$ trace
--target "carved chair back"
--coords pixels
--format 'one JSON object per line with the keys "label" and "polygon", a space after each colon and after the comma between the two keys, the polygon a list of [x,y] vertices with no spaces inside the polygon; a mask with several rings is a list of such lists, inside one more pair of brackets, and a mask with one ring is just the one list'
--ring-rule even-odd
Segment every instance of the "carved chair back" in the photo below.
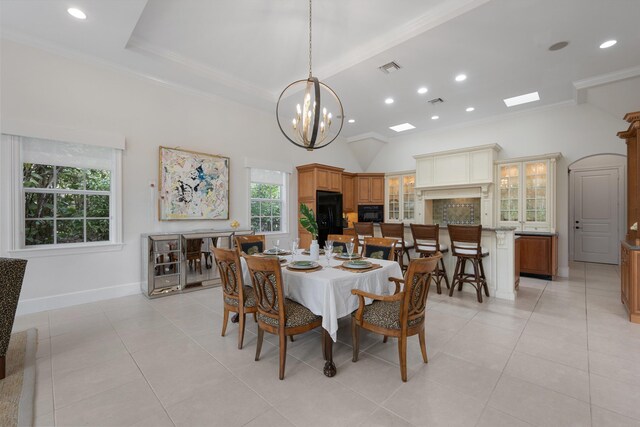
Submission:
{"label": "carved chair back", "polygon": [[237,251],[232,249],[217,248],[213,248],[214,257],[221,278],[222,290],[225,296],[236,299],[244,302],[242,273],[241,262]]}
{"label": "carved chair back", "polygon": [[272,258],[249,256],[244,255],[244,259],[246,260],[253,286],[256,298],[256,304],[259,314],[277,320],[280,326],[285,325],[286,314],[284,304],[285,298],[284,296],[282,275],[280,261],[276,258]]}

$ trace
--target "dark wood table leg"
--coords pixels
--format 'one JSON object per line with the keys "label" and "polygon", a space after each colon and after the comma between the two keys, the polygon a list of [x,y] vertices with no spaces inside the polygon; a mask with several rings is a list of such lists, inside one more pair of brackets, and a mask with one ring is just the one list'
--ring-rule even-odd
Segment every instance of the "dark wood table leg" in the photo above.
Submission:
{"label": "dark wood table leg", "polygon": [[332,351],[333,345],[333,341],[330,335],[327,331],[323,329],[323,349],[325,364],[323,371],[324,375],[328,377],[332,377],[336,375],[337,370],[335,365],[333,361]]}
{"label": "dark wood table leg", "polygon": [[236,313],[232,316],[231,321],[233,323],[238,323],[239,321],[239,315],[240,314]]}

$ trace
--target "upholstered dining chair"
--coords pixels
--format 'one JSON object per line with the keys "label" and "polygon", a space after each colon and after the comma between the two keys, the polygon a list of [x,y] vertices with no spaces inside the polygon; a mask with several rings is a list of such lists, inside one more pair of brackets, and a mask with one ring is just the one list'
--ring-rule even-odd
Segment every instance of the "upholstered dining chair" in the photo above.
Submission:
{"label": "upholstered dining chair", "polygon": [[[444,253],[448,252],[448,246],[440,242],[439,233],[439,224],[430,225],[418,224],[411,224],[410,227],[415,246],[415,252],[421,257],[428,257],[432,256],[437,252]],[[444,279],[447,289],[451,288],[444,262],[444,257],[442,257],[439,262],[433,275],[436,283],[437,294],[441,294],[441,283]]]}
{"label": "upholstered dining chair", "polygon": [[359,251],[358,240],[355,236],[345,235],[329,234],[327,240],[333,241],[334,253],[338,252],[347,253],[346,248],[346,243],[350,242],[354,243],[353,253],[357,254]]}
{"label": "upholstered dining chair", "polygon": [[224,309],[222,330],[221,335],[225,336],[229,316],[229,312],[238,313],[239,330],[238,331],[238,348],[242,350],[245,328],[246,314],[253,314],[255,321],[257,312],[255,294],[252,286],[245,286],[243,282],[242,269],[240,258],[238,252],[232,249],[217,248],[213,248],[215,261],[220,275],[222,287]]}
{"label": "upholstered dining chair", "polygon": [[353,225],[356,234],[358,238],[358,243],[360,248],[363,249],[364,247],[364,239],[367,237],[374,237],[374,227],[372,222],[355,222]]}
{"label": "upholstered dining chair", "polygon": [[0,380],[5,378],[6,372],[6,357],[14,321],[20,293],[26,268],[27,260],[11,258],[0,258]]}
{"label": "upholstered dining chair", "polygon": [[384,259],[393,261],[395,258],[395,249],[397,241],[396,239],[388,238],[379,238],[369,237],[364,239],[364,245],[362,253],[363,257],[371,258]]}
{"label": "upholstered dining chair", "polygon": [[261,253],[266,250],[266,239],[265,235],[242,235],[235,237],[236,245],[237,249],[240,253],[244,253],[248,255],[253,255]]}
{"label": "upholstered dining chair", "polygon": [[[245,255],[256,298],[258,330],[256,354],[255,361],[259,360],[265,331],[279,336],[279,379],[284,380],[287,344],[287,336],[291,337],[298,334],[304,333],[322,325],[322,317],[316,315],[304,306],[284,296],[282,275],[280,262],[274,258],[270,258]],[[327,331],[323,328],[322,343],[326,342]]]}
{"label": "upholstered dining chair", "polygon": [[407,268],[404,262],[404,256],[406,255],[409,262],[412,261],[408,250],[413,249],[414,245],[413,241],[405,239],[404,233],[405,231],[404,223],[381,223],[380,225],[382,237],[389,238],[393,238],[397,240],[395,248],[396,252],[396,258],[400,265],[402,271],[405,272]]}
{"label": "upholstered dining chair", "polygon": [[[407,382],[407,365],[406,361],[407,341],[408,336],[418,335],[424,363],[428,363],[426,348],[425,323],[425,309],[429,288],[432,280],[431,276],[442,254],[438,253],[430,258],[420,258],[412,260],[403,279],[389,278],[389,281],[395,282],[396,288],[393,295],[382,296],[354,289],[350,292],[359,297],[359,307],[352,315],[352,328],[353,362],[357,362],[359,355],[359,338],[360,328],[376,333],[384,335],[384,342],[389,336],[397,337],[401,377],[403,382]],[[374,300],[371,304],[365,306],[365,297]]]}

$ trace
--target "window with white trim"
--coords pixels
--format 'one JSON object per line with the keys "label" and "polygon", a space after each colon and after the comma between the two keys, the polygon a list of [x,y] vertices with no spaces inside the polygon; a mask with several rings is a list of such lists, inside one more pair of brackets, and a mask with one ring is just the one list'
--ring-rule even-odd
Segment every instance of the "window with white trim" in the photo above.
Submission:
{"label": "window with white trim", "polygon": [[251,229],[257,233],[285,233],[287,229],[286,213],[288,208],[287,203],[287,173],[279,171],[254,168],[250,168],[250,217]]}
{"label": "window with white trim", "polygon": [[112,148],[47,140],[34,138],[14,137],[19,141],[21,178],[19,183],[20,205],[19,210],[21,227],[17,244],[23,248],[71,246],[89,243],[107,243],[116,241],[115,225],[117,165],[119,150]]}

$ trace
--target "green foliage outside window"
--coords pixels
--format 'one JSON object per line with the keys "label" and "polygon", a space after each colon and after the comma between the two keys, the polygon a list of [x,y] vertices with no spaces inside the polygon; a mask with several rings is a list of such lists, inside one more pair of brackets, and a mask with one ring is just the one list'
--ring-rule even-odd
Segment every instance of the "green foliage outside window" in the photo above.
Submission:
{"label": "green foliage outside window", "polygon": [[282,209],[283,205],[282,196],[282,186],[273,184],[251,183],[251,228],[256,232],[275,232],[282,231]]}
{"label": "green foliage outside window", "polygon": [[106,241],[110,241],[110,202],[111,174],[109,170],[89,169],[27,163],[23,164],[23,180],[25,211],[25,246]]}

